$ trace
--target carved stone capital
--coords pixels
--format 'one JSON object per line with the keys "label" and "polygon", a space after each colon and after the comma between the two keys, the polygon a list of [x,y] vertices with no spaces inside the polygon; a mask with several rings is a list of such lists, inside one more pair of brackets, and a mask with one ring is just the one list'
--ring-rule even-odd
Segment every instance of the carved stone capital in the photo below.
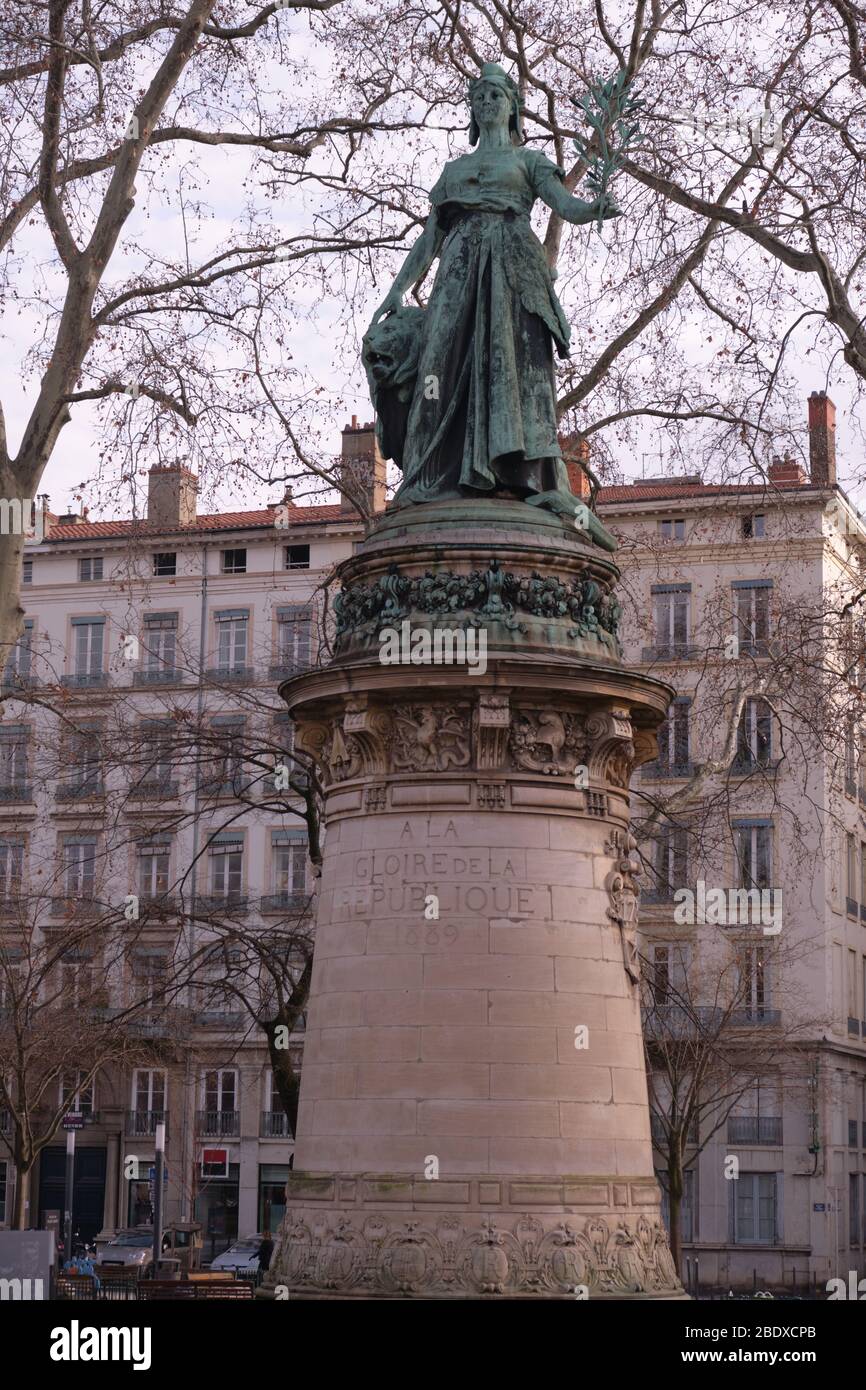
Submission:
{"label": "carved stone capital", "polygon": [[635,759],[632,724],[627,710],[615,710],[607,712],[596,712],[586,719],[587,752],[586,761],[591,781],[598,781],[624,790],[628,788],[631,772]]}
{"label": "carved stone capital", "polygon": [[475,765],[479,771],[497,770],[503,766],[507,751],[511,718],[509,695],[480,692],[474,718],[475,734]]}

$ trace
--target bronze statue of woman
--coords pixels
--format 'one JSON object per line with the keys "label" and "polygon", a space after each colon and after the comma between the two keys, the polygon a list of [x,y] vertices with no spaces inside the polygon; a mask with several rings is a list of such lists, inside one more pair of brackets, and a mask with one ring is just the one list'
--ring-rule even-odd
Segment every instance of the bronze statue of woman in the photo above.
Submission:
{"label": "bronze statue of woman", "polygon": [[[471,114],[469,141],[478,148],[447,163],[430,194],[432,212],[365,335],[364,354],[383,452],[401,465],[404,479],[395,499],[398,506],[470,495],[506,494],[575,517],[575,503],[558,443],[553,348],[567,357],[570,332],[541,245],[530,226],[530,212],[537,197],[566,220],[580,225],[619,213],[606,199],[592,204],[570,195],[563,185],[564,173],[540,152],[522,145],[521,99],[514,81],[496,64],[485,64],[469,90]],[[403,295],[424,278],[437,255],[440,262],[427,309],[403,308]],[[593,516],[588,527],[604,545],[609,538]]]}

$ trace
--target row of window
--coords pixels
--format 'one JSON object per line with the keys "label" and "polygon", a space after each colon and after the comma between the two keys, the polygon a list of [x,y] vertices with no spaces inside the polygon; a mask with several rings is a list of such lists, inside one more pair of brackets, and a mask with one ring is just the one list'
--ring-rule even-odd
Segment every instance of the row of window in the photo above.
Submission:
{"label": "row of window", "polygon": [[[661,540],[665,541],[684,542],[686,533],[686,517],[673,517],[658,520],[658,533]],[[766,531],[766,514],[745,514],[740,517],[740,534],[743,539],[760,539],[765,537]]]}
{"label": "row of window", "polygon": [[[676,697],[671,706],[668,715],[658,731],[658,759],[643,765],[641,770],[644,777],[654,777],[668,775],[689,775],[691,767],[691,735],[692,699],[685,697]],[[759,768],[767,768],[773,765],[773,723],[771,707],[765,699],[753,696],[745,701],[738,726],[737,747],[733,768],[737,772],[746,772]]]}
{"label": "row of window", "polygon": [[[651,590],[654,620],[654,648],[644,649],[643,660],[686,658],[694,653],[690,645],[692,629],[692,586],[688,582],[653,585]],[[737,639],[739,653],[761,655],[767,654],[770,635],[770,602],[772,591],[772,580],[739,580],[732,583],[734,614],[733,634]]]}
{"label": "row of window", "polygon": [[[138,657],[134,679],[143,685],[175,682],[182,673],[179,665],[178,632],[180,616],[176,611],[145,614],[140,646],[131,646],[132,653]],[[251,667],[251,609],[217,609],[213,614],[212,648],[214,663],[212,674],[217,677],[247,674]],[[71,672],[64,682],[80,685],[104,684],[108,651],[108,619],[101,616],[72,616]],[[312,612],[307,606],[288,605],[276,608],[273,649],[274,667],[289,673],[305,669],[310,665]],[[34,618],[27,618],[21,638],[7,664],[4,679],[5,685],[26,684],[33,678],[34,636]],[[138,641],[124,635],[120,647],[122,652]]]}
{"label": "row of window", "polygon": [[[730,1238],[734,1244],[753,1245],[774,1245],[783,1243],[781,1198],[782,1192],[782,1173],[746,1172],[740,1170],[737,1181],[728,1183]],[[851,1173],[848,1179],[848,1245],[856,1249],[866,1245],[866,1174]],[[697,1176],[694,1169],[687,1169],[684,1174],[684,1192],[681,1210],[681,1227],[684,1241],[689,1244],[699,1238],[697,1223]],[[661,1170],[656,1170],[662,1190],[662,1215],[668,1228],[670,1224],[670,1202],[665,1188],[666,1174]]]}
{"label": "row of window", "polygon": [[[691,947],[689,943],[652,941],[648,948],[650,990],[654,1010],[687,1011],[692,1008],[692,995],[689,983],[689,971],[691,963]],[[735,984],[736,1000],[739,1010],[747,1012],[751,1017],[760,1018],[771,1006],[770,970],[769,953],[764,946],[740,943],[737,949],[737,979]]]}
{"label": "row of window", "polygon": [[[773,824],[769,818],[745,817],[732,820],[731,830],[734,840],[736,889],[770,889],[773,885]],[[689,877],[689,833],[687,827],[664,823],[653,832],[652,871],[644,896],[647,901],[670,901],[678,888],[695,888]]]}
{"label": "row of window", "polygon": [[[239,1074],[236,1068],[215,1068],[203,1070],[199,1078],[199,1113],[209,1117],[225,1117],[203,1126],[223,1133],[231,1132],[230,1127],[239,1117],[240,1101]],[[168,1075],[163,1069],[136,1069],[132,1074],[131,1089],[130,1133],[154,1134],[156,1123],[165,1120],[168,1110]],[[96,1077],[84,1084],[86,1073],[80,1069],[64,1073],[59,1082],[58,1104],[69,1104],[69,1113],[92,1116],[98,1113]],[[273,1071],[267,1068],[262,1079],[262,1105],[264,1113],[279,1112],[281,1107]]]}
{"label": "row of window", "polygon": [[[224,574],[247,574],[247,548],[229,548],[220,552],[220,571]],[[82,557],[78,559],[78,582],[92,582],[104,580],[104,557],[100,555]],[[309,569],[310,565],[310,546],[294,544],[283,546],[283,567],[287,570]],[[178,572],[178,552],[164,551],[152,553],[151,560],[153,577],[175,577]],[[23,584],[33,584],[34,568],[34,557],[26,557],[23,562]]]}
{"label": "row of window", "polygon": [[[250,763],[247,722],[243,715],[210,715],[204,737],[196,743],[171,719],[144,719],[138,726],[137,735],[125,744],[123,766],[131,777],[126,789],[130,797],[174,798],[180,793],[179,764],[196,762],[199,790],[206,795],[239,795],[242,790],[252,795],[259,786],[275,787],[274,774]],[[107,744],[105,720],[99,719],[81,719],[77,728],[64,730],[59,741],[61,772],[54,794],[59,802],[104,796],[105,790],[104,766]],[[28,724],[0,724],[0,802],[29,801],[34,796],[30,780],[30,754],[34,745],[33,730]],[[271,741],[286,754],[291,754],[295,732],[287,716],[277,714],[272,722]],[[292,766],[286,773],[298,777],[301,769]]]}
{"label": "row of window", "polygon": [[[270,832],[270,851],[265,879],[271,890],[263,900],[263,907],[275,909],[294,902],[307,893],[307,840],[304,831],[275,829]],[[99,835],[95,834],[62,835],[59,842],[60,880],[56,907],[62,912],[67,900],[97,901],[101,863]],[[214,836],[205,851],[208,897],[215,907],[239,905],[247,880],[244,832],[223,832]],[[165,898],[178,876],[172,867],[176,852],[171,835],[156,834],[140,840],[136,846],[136,892],[145,903]],[[20,898],[26,867],[26,844],[23,836],[5,835],[0,840],[0,899],[8,901]]]}

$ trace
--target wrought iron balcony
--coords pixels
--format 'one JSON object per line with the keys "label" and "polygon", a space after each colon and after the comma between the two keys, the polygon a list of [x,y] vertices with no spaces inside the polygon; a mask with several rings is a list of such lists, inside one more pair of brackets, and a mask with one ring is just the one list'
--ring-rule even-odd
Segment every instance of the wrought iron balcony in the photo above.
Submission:
{"label": "wrought iron balcony", "polygon": [[216,1110],[206,1110],[197,1112],[197,1133],[204,1137],[238,1137],[240,1132],[240,1116],[238,1111]]}
{"label": "wrought iron balcony", "polygon": [[147,799],[151,800],[166,799],[176,800],[179,795],[179,782],[168,778],[158,778],[141,781],[135,784],[128,790],[128,797],[136,799]]}
{"label": "wrought iron balcony", "polygon": [[701,649],[697,646],[686,643],[669,643],[642,648],[640,661],[644,663],[659,662],[693,660],[699,655]]}
{"label": "wrought iron balcony", "polygon": [[269,677],[272,679],[288,679],[310,669],[309,663],[303,663],[288,661],[274,663],[269,668]]}
{"label": "wrought iron balcony", "polygon": [[[151,895],[139,895],[139,902],[140,916],[155,917],[169,917],[178,915],[181,911],[180,901],[176,896],[165,894],[155,894]],[[133,924],[140,919],[134,919]]]}
{"label": "wrought iron balcony", "polygon": [[67,782],[58,784],[55,790],[55,798],[59,801],[74,801],[103,798],[105,794],[105,786],[101,779],[86,779],[86,780]]}
{"label": "wrought iron balcony", "polygon": [[228,1031],[236,1031],[243,1027],[245,1017],[242,1011],[218,1010],[198,1010],[194,1015],[194,1022],[197,1027],[220,1029]]}
{"label": "wrought iron balcony", "polygon": [[780,1146],[783,1142],[783,1124],[782,1117],[753,1116],[729,1116],[727,1123],[727,1143],[743,1145],[750,1144]]}
{"label": "wrought iron balcony", "polygon": [[772,758],[760,758],[753,756],[744,757],[738,754],[731,764],[731,771],[737,775],[747,776],[757,772],[769,773],[777,771],[781,760]]}
{"label": "wrought iron balcony", "polygon": [[732,1011],[730,1015],[730,1025],[736,1027],[763,1026],[777,1026],[781,1021],[781,1010],[767,1007],[761,1005]]}
{"label": "wrought iron balcony", "polygon": [[244,915],[249,911],[250,906],[248,897],[244,895],[224,894],[213,894],[209,895],[200,895],[194,900],[197,912],[209,914]]}
{"label": "wrought iron balcony", "polygon": [[262,896],[260,900],[260,912],[264,914],[287,913],[300,913],[311,910],[311,895],[307,893],[277,893]]}
{"label": "wrought iron balcony", "polygon": [[33,798],[33,789],[31,785],[23,783],[19,783],[0,786],[0,802],[5,804],[31,802]]}
{"label": "wrought iron balcony", "polygon": [[80,672],[61,676],[60,683],[64,688],[73,689],[107,687],[109,679],[107,672]]}
{"label": "wrought iron balcony", "polygon": [[280,1138],[289,1139],[293,1137],[290,1130],[288,1118],[285,1112],[281,1111],[266,1111],[261,1113],[260,1137],[269,1138]]}
{"label": "wrought iron balcony", "polygon": [[167,1112],[163,1110],[131,1110],[126,1112],[126,1119],[125,1134],[130,1137],[150,1137],[155,1135],[157,1123],[167,1123]]}
{"label": "wrought iron balcony", "polygon": [[102,910],[103,905],[90,895],[51,898],[49,912],[52,917],[86,916]]}
{"label": "wrought iron balcony", "polygon": [[159,668],[138,669],[133,672],[133,685],[144,687],[175,685],[183,683],[183,672],[177,668],[169,667],[157,667]]}
{"label": "wrought iron balcony", "polygon": [[26,692],[35,689],[39,683],[36,677],[28,673],[20,673],[13,669],[6,669],[0,677],[0,688],[4,695],[12,695],[16,692]]}
{"label": "wrought iron balcony", "polygon": [[652,762],[644,764],[640,769],[641,776],[649,780],[675,778],[687,778],[692,776],[695,771],[695,765],[688,761],[684,762],[665,762],[657,760]]}
{"label": "wrought iron balcony", "polygon": [[209,681],[217,684],[226,683],[243,683],[251,680],[254,675],[254,667],[245,664],[222,667],[207,668],[206,676]]}

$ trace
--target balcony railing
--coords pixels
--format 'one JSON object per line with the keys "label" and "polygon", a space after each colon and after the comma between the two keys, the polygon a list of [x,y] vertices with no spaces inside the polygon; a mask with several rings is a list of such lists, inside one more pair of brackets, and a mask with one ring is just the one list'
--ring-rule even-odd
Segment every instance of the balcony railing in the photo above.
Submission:
{"label": "balcony railing", "polygon": [[33,789],[31,785],[23,783],[0,785],[0,802],[5,804],[29,802],[33,801]]}
{"label": "balcony railing", "polygon": [[180,900],[176,896],[165,894],[157,894],[151,895],[139,894],[139,905],[141,914],[150,917],[165,917],[178,915],[181,910]]}
{"label": "balcony railing", "polygon": [[731,771],[737,775],[747,776],[757,772],[767,773],[777,771],[781,760],[772,758],[742,757],[737,755],[731,764]]}
{"label": "balcony railing", "polygon": [[177,799],[179,792],[179,782],[168,778],[157,778],[142,781],[135,784],[129,789],[128,796],[132,799]]}
{"label": "balcony railing", "polygon": [[674,886],[658,886],[642,888],[640,895],[640,903],[648,905],[655,905],[672,904],[674,895],[677,890]]}
{"label": "balcony railing", "polygon": [[690,762],[663,762],[658,760],[643,765],[640,770],[642,777],[647,779],[684,778],[692,776],[696,767]]}
{"label": "balcony railing", "polygon": [[733,1010],[730,1015],[730,1025],[736,1027],[759,1026],[777,1026],[781,1020],[781,1010],[762,1006],[753,1006],[748,1008]]}
{"label": "balcony railing", "polygon": [[[650,1117],[651,1137],[657,1145],[665,1141],[668,1129],[662,1116],[651,1110]],[[695,1144],[699,1143],[699,1129],[696,1117],[688,1128],[686,1139],[688,1143]]]}
{"label": "balcony railing", "polygon": [[108,672],[81,672],[61,676],[60,683],[64,688],[74,689],[104,687],[108,686]]}
{"label": "balcony railing", "polygon": [[292,1135],[289,1126],[288,1117],[284,1111],[266,1111],[261,1113],[261,1120],[260,1137],[269,1138],[280,1138],[291,1139]]}
{"label": "balcony railing", "polygon": [[206,676],[209,681],[216,683],[241,683],[251,680],[254,675],[254,668],[248,665],[234,665],[223,667],[215,667],[207,669]]}
{"label": "balcony railing", "polygon": [[260,900],[260,910],[262,914],[287,913],[298,913],[310,910],[311,904],[310,895],[306,893],[278,893],[262,896]]}
{"label": "balcony railing", "polygon": [[269,677],[272,679],[288,679],[305,671],[310,669],[309,664],[289,661],[275,663],[269,667]]}
{"label": "balcony railing", "polygon": [[661,661],[674,661],[691,660],[698,656],[700,652],[699,647],[685,643],[669,643],[642,648],[640,661],[647,663]]}
{"label": "balcony railing", "polygon": [[742,1145],[749,1144],[780,1146],[783,1142],[783,1123],[781,1117],[752,1116],[729,1116],[727,1123],[727,1139],[729,1143]]}
{"label": "balcony railing", "polygon": [[242,1011],[198,1010],[194,1016],[194,1022],[196,1026],[204,1028],[215,1028],[234,1031],[242,1027],[244,1022],[244,1015]]}
{"label": "balcony railing", "polygon": [[245,915],[249,910],[250,904],[247,896],[230,894],[218,895],[199,895],[195,900],[195,905],[198,912],[210,914]]}
{"label": "balcony railing", "polygon": [[55,790],[55,798],[59,801],[75,801],[99,798],[105,796],[105,786],[101,779],[89,779],[80,781],[68,782],[58,784]]}
{"label": "balcony railing", "polygon": [[133,674],[133,684],[137,686],[165,686],[183,683],[183,672],[177,668],[161,667],[154,669],[143,669],[135,670]]}
{"label": "balcony railing", "polygon": [[126,1123],[125,1134],[130,1137],[150,1137],[155,1135],[157,1123],[167,1122],[167,1112],[163,1110],[131,1110],[126,1112]]}
{"label": "balcony railing", "polygon": [[240,1132],[240,1116],[238,1111],[216,1110],[206,1110],[197,1112],[197,1130],[200,1135],[206,1137],[237,1137]]}
{"label": "balcony railing", "polygon": [[6,695],[11,695],[17,692],[31,691],[37,687],[39,683],[36,677],[27,673],[20,673],[14,670],[7,669],[0,677],[0,689]]}
{"label": "balcony railing", "polygon": [[91,914],[101,910],[102,906],[94,897],[81,895],[83,896],[75,896],[52,898],[50,903],[49,914],[53,917],[81,916]]}

